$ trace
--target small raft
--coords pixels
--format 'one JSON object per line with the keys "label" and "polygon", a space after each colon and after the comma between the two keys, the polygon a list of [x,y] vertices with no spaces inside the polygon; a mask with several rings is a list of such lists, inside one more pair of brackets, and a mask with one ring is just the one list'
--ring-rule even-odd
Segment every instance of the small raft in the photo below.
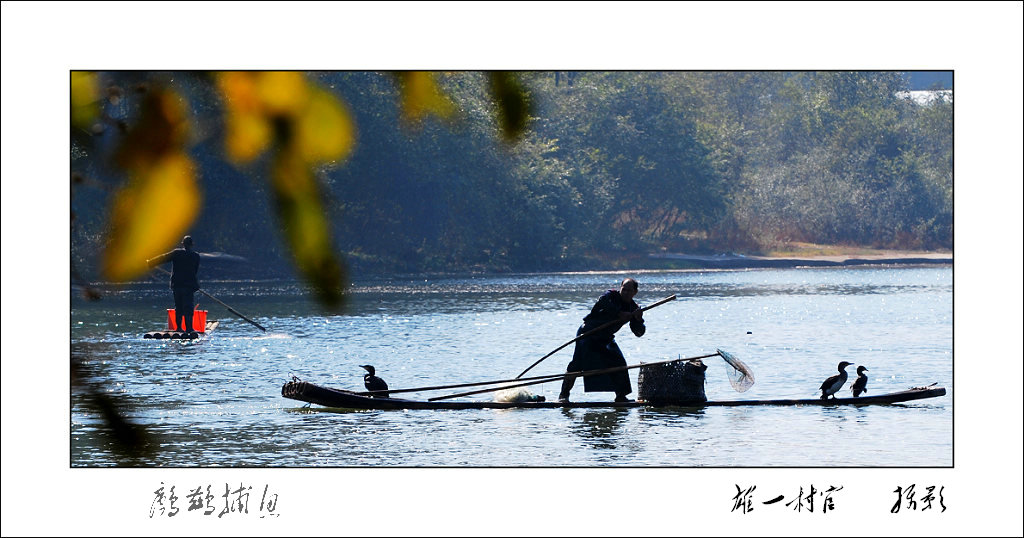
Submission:
{"label": "small raft", "polygon": [[[282,397],[333,408],[395,410],[427,409],[432,410],[468,409],[551,408],[613,408],[666,407],[670,406],[641,401],[627,402],[585,402],[528,401],[516,402],[473,401],[433,401],[392,398],[374,398],[354,392],[326,387],[303,381],[288,381],[282,388]],[[793,406],[821,406],[891,404],[942,396],[946,394],[945,388],[933,386],[917,387],[892,393],[854,398],[804,399],[742,400],[695,402],[691,404],[671,404],[672,407]]]}
{"label": "small raft", "polygon": [[166,330],[148,332],[143,335],[144,339],[164,339],[187,340],[196,340],[204,338],[217,328],[219,321],[206,321],[204,331],[193,332],[191,335],[181,330]]}

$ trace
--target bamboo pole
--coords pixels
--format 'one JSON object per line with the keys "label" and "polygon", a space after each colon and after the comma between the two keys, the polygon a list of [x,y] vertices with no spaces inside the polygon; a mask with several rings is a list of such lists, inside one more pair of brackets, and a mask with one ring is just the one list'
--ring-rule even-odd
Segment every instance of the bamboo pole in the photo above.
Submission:
{"label": "bamboo pole", "polygon": [[382,390],[358,392],[357,395],[363,395],[372,396],[386,392],[390,394],[413,392],[423,392],[428,391],[471,387],[502,383],[508,383],[516,381],[531,381],[544,379],[550,381],[557,380],[565,376],[562,374],[548,374],[548,375],[525,378],[521,380],[517,378],[511,379],[465,383],[449,385],[433,386],[392,390]]}
{"label": "bamboo pole", "polygon": [[654,362],[608,368],[604,369],[592,370],[577,372],[569,372],[555,376],[551,379],[533,381],[512,385],[453,394],[431,398],[427,401],[434,401],[489,392],[539,384],[556,380],[561,378],[576,377],[581,377],[604,374],[633,369],[645,366],[651,366],[686,361],[690,361],[717,356],[721,355],[717,352],[715,353],[687,358],[680,358]]}
{"label": "bamboo pole", "polygon": [[[371,396],[387,392],[391,394],[397,393],[420,392],[458,388],[462,388],[492,384],[507,383],[518,381],[531,381],[543,379],[548,380],[557,380],[567,376],[564,374],[552,374],[527,378],[522,378],[523,374],[557,351],[578,340],[619,322],[617,320],[605,324],[570,341],[543,357],[513,379],[467,383],[393,390],[367,391],[357,393],[357,394]],[[640,310],[646,310],[660,305],[675,299],[677,296],[673,295],[648,306]]]}
{"label": "bamboo pole", "polygon": [[[518,375],[516,379],[520,378],[531,369],[544,360],[565,347],[581,339],[596,333],[613,325],[622,322],[618,320],[614,320],[604,324],[569,341],[539,359]],[[639,311],[645,311],[656,307],[668,302],[676,299],[675,294],[641,309]]]}

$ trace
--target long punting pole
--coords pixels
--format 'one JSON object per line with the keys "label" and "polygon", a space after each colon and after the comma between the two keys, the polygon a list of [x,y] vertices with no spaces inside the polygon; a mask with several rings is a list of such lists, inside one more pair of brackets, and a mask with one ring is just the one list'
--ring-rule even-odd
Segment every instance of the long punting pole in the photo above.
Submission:
{"label": "long punting pole", "polygon": [[[624,323],[618,320],[613,320],[581,335],[565,343],[541,358],[531,365],[516,377],[517,380],[538,364],[558,351],[575,342],[581,339],[596,333],[618,323]],[[639,310],[645,311],[676,299],[675,294]]]}
{"label": "long punting pole", "polygon": [[602,369],[577,372],[570,372],[554,376],[550,379],[546,379],[499,387],[494,387],[490,388],[430,398],[426,401],[434,401],[489,392],[538,384],[548,382],[562,378],[587,376],[604,374],[647,366],[651,366],[685,361],[689,361],[718,356],[721,354],[715,353],[693,357],[672,359],[668,360]]}
{"label": "long punting pole", "polygon": [[[511,379],[467,383],[447,385],[411,388],[406,389],[370,391],[358,392],[359,395],[374,395],[386,392],[390,394],[414,392],[420,392],[488,385],[492,384],[507,383],[518,381],[533,381],[538,380],[551,381],[561,379],[568,376],[565,374],[552,374],[540,376],[524,378],[520,377],[527,372],[525,371],[515,378]],[[568,342],[539,360],[532,365],[527,371],[540,362],[552,354],[581,338],[582,338],[618,322],[616,321],[601,326],[578,337]],[[677,297],[674,295],[648,306],[644,310],[656,307],[669,301],[673,300]],[[501,387],[499,390],[509,387]]]}
{"label": "long punting pole", "polygon": [[548,375],[525,378],[521,379],[517,378],[501,380],[476,382],[447,385],[422,387],[402,389],[394,389],[358,392],[355,394],[372,396],[386,392],[390,394],[414,392],[420,392],[479,386],[520,381],[525,381],[544,380],[551,381],[563,378],[566,374],[548,374]]}

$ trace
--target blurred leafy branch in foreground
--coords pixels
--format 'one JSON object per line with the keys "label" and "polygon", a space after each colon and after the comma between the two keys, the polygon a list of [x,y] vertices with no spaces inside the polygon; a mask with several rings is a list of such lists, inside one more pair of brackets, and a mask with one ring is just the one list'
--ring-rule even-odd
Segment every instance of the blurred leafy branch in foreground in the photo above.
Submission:
{"label": "blurred leafy branch in foreground", "polygon": [[[187,150],[193,137],[190,105],[172,83],[149,81],[149,73],[97,73],[74,70],[70,78],[70,118],[72,142],[90,154],[107,149],[107,168],[124,181],[115,185],[72,170],[72,195],[78,187],[112,192],[100,271],[111,282],[127,282],[148,272],[146,260],[170,249],[187,233],[199,215],[203,193],[198,166]],[[223,148],[227,160],[238,167],[265,165],[276,218],[297,269],[315,291],[319,304],[332,310],[342,305],[347,278],[344,261],[334,250],[324,198],[316,173],[319,168],[341,166],[353,151],[358,129],[344,100],[310,80],[303,72],[207,72],[194,74],[208,90],[218,94],[223,107]],[[74,352],[71,357],[71,382],[81,395],[81,402],[95,412],[108,430],[114,451],[130,462],[151,456],[156,448],[145,427],[134,423],[125,415],[124,402],[103,390],[104,384],[88,356]],[[431,115],[447,120],[455,117],[458,106],[439,87],[433,72],[396,72],[392,78],[399,89],[402,117],[412,126]],[[501,72],[488,74],[500,129],[507,141],[514,142],[523,134],[530,110],[530,98],[513,73]],[[138,112],[130,122],[107,113],[106,107],[137,99]],[[72,262],[72,280],[83,287],[87,299],[96,300],[102,295],[82,277]],[[110,128],[120,135],[113,148],[99,148],[97,141]],[[142,76],[130,93],[123,87]],[[73,202],[71,221],[74,228],[76,218]]]}
{"label": "blurred leafy branch in foreground", "polygon": [[[340,307],[347,279],[344,260],[334,251],[323,193],[315,171],[342,165],[351,154],[357,139],[357,127],[344,99],[319,85],[301,72],[196,72],[197,79],[218,95],[223,109],[223,146],[226,159],[237,167],[265,166],[276,219],[296,267],[325,308]],[[121,134],[108,162],[114,172],[126,178],[121,186],[99,185],[115,189],[109,209],[101,275],[113,282],[126,282],[147,272],[145,260],[173,248],[198,217],[203,197],[198,166],[188,153],[192,132],[190,105],[172,82],[141,81],[130,94],[122,86],[140,73],[99,73],[76,71],[71,73],[71,139],[92,150],[94,137],[113,127]],[[458,107],[437,83],[435,72],[394,72],[392,77],[400,92],[399,104],[404,120],[413,126],[431,115],[444,120],[455,118]],[[515,72],[491,72],[486,79],[503,139],[515,143],[524,133],[531,109],[530,93],[521,85]],[[139,99],[138,112],[130,124],[124,119],[115,120],[105,113],[105,105],[116,105],[125,99]],[[76,186],[97,186],[80,173],[72,171],[72,194]],[[96,298],[99,294],[86,284],[87,296]],[[72,266],[72,276],[80,280]]]}

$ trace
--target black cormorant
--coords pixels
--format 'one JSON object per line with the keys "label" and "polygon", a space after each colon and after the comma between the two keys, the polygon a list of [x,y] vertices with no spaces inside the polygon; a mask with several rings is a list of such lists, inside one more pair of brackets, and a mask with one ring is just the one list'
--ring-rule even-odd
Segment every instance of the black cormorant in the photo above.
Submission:
{"label": "black cormorant", "polygon": [[857,397],[861,394],[866,392],[867,376],[863,373],[869,370],[862,365],[857,368],[858,377],[850,388],[854,397]]}
{"label": "black cormorant", "polygon": [[[370,365],[361,365],[368,373],[364,375],[364,385],[368,391],[387,391],[388,387],[385,381],[375,375],[375,368]],[[388,398],[390,393],[384,392],[382,393],[372,394],[371,397],[379,397]]]}
{"label": "black cormorant", "polygon": [[845,371],[846,367],[852,364],[846,361],[839,362],[838,368],[839,374],[828,377],[823,383],[820,388],[822,394],[821,395],[820,399],[827,399],[830,395],[834,400],[835,398],[834,394],[847,382],[848,375]]}

